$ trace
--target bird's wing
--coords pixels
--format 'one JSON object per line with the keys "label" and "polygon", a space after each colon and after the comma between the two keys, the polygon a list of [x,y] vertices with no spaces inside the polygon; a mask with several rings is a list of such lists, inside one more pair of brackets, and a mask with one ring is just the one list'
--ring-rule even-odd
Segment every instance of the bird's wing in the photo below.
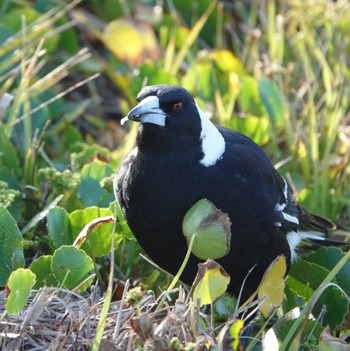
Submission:
{"label": "bird's wing", "polygon": [[124,159],[120,168],[115,177],[114,184],[114,192],[118,202],[123,201],[121,192],[122,188],[122,183],[124,180],[129,171],[130,167],[138,153],[138,148],[136,147],[131,151],[130,151]]}

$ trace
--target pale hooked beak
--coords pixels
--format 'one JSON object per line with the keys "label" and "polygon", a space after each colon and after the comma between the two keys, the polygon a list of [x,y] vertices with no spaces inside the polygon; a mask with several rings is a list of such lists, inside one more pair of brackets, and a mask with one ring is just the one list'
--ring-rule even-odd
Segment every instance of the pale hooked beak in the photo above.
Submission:
{"label": "pale hooked beak", "polygon": [[166,116],[165,112],[160,108],[159,101],[158,97],[154,96],[149,96],[143,100],[135,107],[120,121],[122,125],[128,120],[134,121],[142,123],[149,123],[164,127],[165,126]]}

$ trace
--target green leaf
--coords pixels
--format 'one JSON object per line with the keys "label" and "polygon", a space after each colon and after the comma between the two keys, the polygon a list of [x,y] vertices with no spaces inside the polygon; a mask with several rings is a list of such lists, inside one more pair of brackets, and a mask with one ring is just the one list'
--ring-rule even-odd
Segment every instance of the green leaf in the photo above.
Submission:
{"label": "green leaf", "polygon": [[51,264],[52,256],[50,255],[45,255],[38,258],[32,262],[28,268],[36,275],[36,282],[33,288],[37,290],[45,286],[53,287],[57,287],[59,285],[55,277],[51,268]]}
{"label": "green leaf", "polygon": [[[310,287],[311,289],[316,290],[320,285],[328,274],[329,272],[328,270],[315,263],[308,262],[298,257],[293,263],[289,272],[289,275],[295,278],[300,282]],[[294,291],[292,286],[290,284],[290,288]],[[302,296],[306,298],[306,296]]]}
{"label": "green leaf", "polygon": [[[310,255],[307,259],[307,261],[315,263],[329,270],[329,271],[333,269],[336,264],[340,261],[344,254],[339,248],[335,247],[322,247]],[[350,260],[346,262],[346,263],[336,276],[336,281],[345,292],[350,295]]]}
{"label": "green leaf", "polygon": [[[316,322],[315,320],[310,320],[305,323],[305,326],[302,331],[301,344],[304,344],[308,339],[310,343],[316,343],[323,329],[321,324]],[[295,321],[295,315],[292,320],[286,313],[275,325],[273,328],[274,329],[279,340],[284,340],[292,326]],[[316,346],[315,348],[311,350],[317,350]],[[312,339],[309,337],[312,336]]]}
{"label": "green leaf", "polygon": [[12,171],[18,176],[21,172],[21,168],[20,170],[19,161],[16,152],[16,150],[13,144],[6,136],[4,132],[4,128],[0,128],[0,165],[2,169],[4,167]]}
{"label": "green leaf", "polygon": [[240,110],[244,113],[256,116],[261,117],[265,115],[265,110],[260,99],[258,87],[258,81],[254,78],[250,76],[244,76],[242,79],[240,94],[239,93],[238,99]]}
{"label": "green leaf", "polygon": [[27,232],[34,227],[43,219],[47,216],[49,211],[56,206],[63,197],[63,195],[59,195],[51,202],[45,206],[43,210],[38,213],[23,227],[21,231],[22,233],[23,234]]}
{"label": "green leaf", "polygon": [[192,253],[200,259],[208,259],[206,258],[216,259],[227,255],[230,249],[231,235],[231,223],[228,215],[217,209],[213,203],[206,199],[201,199],[188,210],[183,220],[183,232],[188,243],[190,243],[193,236],[195,236],[192,248]]}
{"label": "green leaf", "polygon": [[52,240],[55,247],[58,248],[64,245],[70,245],[73,243],[72,232],[70,221],[67,211],[63,208],[57,206],[49,210],[47,217],[47,223],[48,233]]}
{"label": "green leaf", "polygon": [[212,260],[208,260],[204,263],[200,263],[197,275],[194,283],[192,287],[193,289],[193,301],[199,300],[200,307],[208,304],[212,304],[217,299],[225,293],[228,285],[230,281],[230,277],[218,263]]}
{"label": "green leaf", "polygon": [[[96,227],[91,231],[82,245],[81,248],[87,252],[91,257],[97,256],[101,256],[109,253],[111,249],[111,240],[113,232],[113,222],[112,222]],[[113,213],[108,209],[95,207],[91,207],[83,210],[77,210],[73,212],[69,215],[72,231],[73,236],[74,240],[77,237],[87,224],[101,217],[113,216]]]}
{"label": "green leaf", "polygon": [[85,207],[96,206],[105,207],[109,206],[110,202],[114,201],[114,195],[108,192],[101,187],[100,182],[102,179],[113,174],[115,169],[106,163],[96,160],[91,163],[84,166],[81,173],[81,178],[77,193],[79,198],[82,200]]}
{"label": "green leaf", "polygon": [[[53,273],[55,277],[60,283],[64,287],[71,290],[75,288],[80,284],[87,278],[94,273],[94,265],[92,259],[82,250],[76,248],[72,246],[62,246],[61,248],[57,249],[52,257],[51,266]],[[81,286],[77,291],[85,291],[91,284],[94,278],[91,278]]]}
{"label": "green leaf", "polygon": [[[318,288],[330,272],[329,270],[315,263],[305,261],[300,258],[298,258],[293,264],[289,273],[288,284],[291,290],[307,300],[312,299],[314,291]],[[316,302],[312,312],[314,316],[318,316],[324,306],[326,306],[325,313],[322,320],[323,326],[330,325],[332,329],[336,328],[343,321],[348,309],[348,303],[342,292],[334,286],[330,286],[322,293]]]}
{"label": "green leaf", "polygon": [[270,120],[266,117],[261,117],[249,116],[246,118],[242,118],[236,117],[232,118],[232,124],[231,122],[232,129],[244,134],[252,139],[259,145],[265,145],[270,139],[270,133],[271,135],[270,126]]}
{"label": "green leaf", "polygon": [[7,288],[9,292],[8,296],[6,301],[5,308],[8,313],[14,314],[18,314],[22,309],[26,303],[36,279],[35,274],[28,269],[19,268],[15,271],[11,273],[7,283]]}
{"label": "green leaf", "polygon": [[348,303],[347,299],[341,291],[337,287],[331,286],[325,290],[317,301],[312,311],[313,316],[318,317],[323,309],[324,316],[321,320],[324,327],[328,325],[333,331],[337,327],[342,324],[348,311]]}
{"label": "green leaf", "polygon": [[132,79],[132,90],[135,96],[142,88],[145,80],[147,80],[147,85],[164,84],[178,84],[178,80],[172,76],[167,72],[156,66],[146,63],[140,67],[138,74]]}
{"label": "green leaf", "polygon": [[39,23],[41,22],[41,25],[35,26],[35,29],[31,29],[30,32],[31,36],[39,37],[43,37],[45,34],[49,34],[51,31],[51,35],[47,35],[44,45],[48,52],[52,53],[56,47],[59,39],[59,35],[54,33],[52,24],[48,25],[47,21],[44,25],[40,18],[41,14],[33,8],[29,6],[22,6],[19,8],[15,8],[10,11],[1,17],[1,21],[7,25],[14,33],[22,30],[23,25],[22,20],[24,16],[26,25],[27,26],[35,21]]}
{"label": "green leaf", "polygon": [[24,266],[23,243],[22,236],[17,225],[15,219],[11,215],[4,207],[0,206],[0,274],[0,286],[4,286],[11,272],[16,269]]}
{"label": "green leaf", "polygon": [[259,95],[262,102],[271,121],[278,125],[282,124],[284,120],[285,110],[286,106],[286,102],[285,98],[280,91],[276,83],[266,78],[261,78],[258,82]]}

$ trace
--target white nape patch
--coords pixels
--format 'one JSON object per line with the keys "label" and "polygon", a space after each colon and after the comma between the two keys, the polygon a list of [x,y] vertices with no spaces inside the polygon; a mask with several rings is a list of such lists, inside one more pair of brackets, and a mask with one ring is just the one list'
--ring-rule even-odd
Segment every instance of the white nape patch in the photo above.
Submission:
{"label": "white nape patch", "polygon": [[284,219],[289,222],[294,223],[298,225],[299,225],[299,221],[297,217],[292,216],[283,212],[281,212]]}
{"label": "white nape patch", "polygon": [[280,211],[281,211],[287,206],[288,192],[288,185],[284,178],[282,178],[284,182],[284,189],[283,191],[285,199],[285,202],[282,202],[281,204],[277,204],[276,203],[275,210],[279,212]]}
{"label": "white nape patch", "polygon": [[321,240],[319,241],[325,240],[325,234],[320,232],[314,232],[310,231],[306,232],[296,232],[292,231],[288,233],[286,237],[291,251],[291,260],[293,261],[297,256],[296,252],[295,251],[296,246],[303,240],[312,239],[317,240]]}
{"label": "white nape patch", "polygon": [[200,116],[201,122],[201,128],[202,128],[200,137],[202,145],[202,150],[204,155],[200,163],[206,167],[213,166],[221,158],[225,151],[226,144],[223,137],[219,131],[200,108],[196,102],[196,105]]}

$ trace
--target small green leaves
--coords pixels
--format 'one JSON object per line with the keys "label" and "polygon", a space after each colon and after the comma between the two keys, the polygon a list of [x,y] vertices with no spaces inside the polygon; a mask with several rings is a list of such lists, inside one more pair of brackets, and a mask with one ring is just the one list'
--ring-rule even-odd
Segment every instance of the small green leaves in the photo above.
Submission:
{"label": "small green leaves", "polygon": [[8,312],[12,314],[18,314],[22,309],[26,303],[32,288],[35,282],[35,274],[28,269],[19,268],[11,274],[8,280],[6,287],[9,292],[6,302],[5,307]]}
{"label": "small green leaves", "polygon": [[[92,259],[82,250],[76,248],[72,246],[63,246],[56,250],[52,258],[52,262],[51,264],[52,270],[57,280],[62,283],[63,286],[69,289],[73,289],[75,288],[94,273],[94,265]],[[89,278],[77,291],[83,291],[92,284],[92,278]]]}
{"label": "small green leaves", "polygon": [[17,225],[15,219],[11,215],[5,208],[0,206],[0,273],[0,286],[4,286],[8,277],[12,271],[24,265],[24,258],[23,251],[22,236]]}
{"label": "small green leaves", "polygon": [[77,194],[82,201],[85,207],[92,206],[96,206],[105,207],[109,206],[110,202],[114,201],[114,195],[108,192],[100,186],[100,182],[102,179],[113,174],[114,174],[114,168],[107,163],[96,160],[84,166],[81,172],[81,178]]}
{"label": "small green leaves", "polygon": [[218,263],[212,260],[208,260],[204,263],[199,265],[198,272],[194,283],[192,287],[193,291],[193,300],[200,300],[200,306],[213,303],[217,299],[225,293],[228,285],[230,281],[230,277]]}
{"label": "small green leaves", "polygon": [[192,253],[200,259],[216,259],[227,255],[230,249],[231,235],[230,227],[231,223],[228,215],[217,209],[213,203],[206,199],[200,199],[186,214],[183,221],[183,232],[189,244],[193,239]]}

